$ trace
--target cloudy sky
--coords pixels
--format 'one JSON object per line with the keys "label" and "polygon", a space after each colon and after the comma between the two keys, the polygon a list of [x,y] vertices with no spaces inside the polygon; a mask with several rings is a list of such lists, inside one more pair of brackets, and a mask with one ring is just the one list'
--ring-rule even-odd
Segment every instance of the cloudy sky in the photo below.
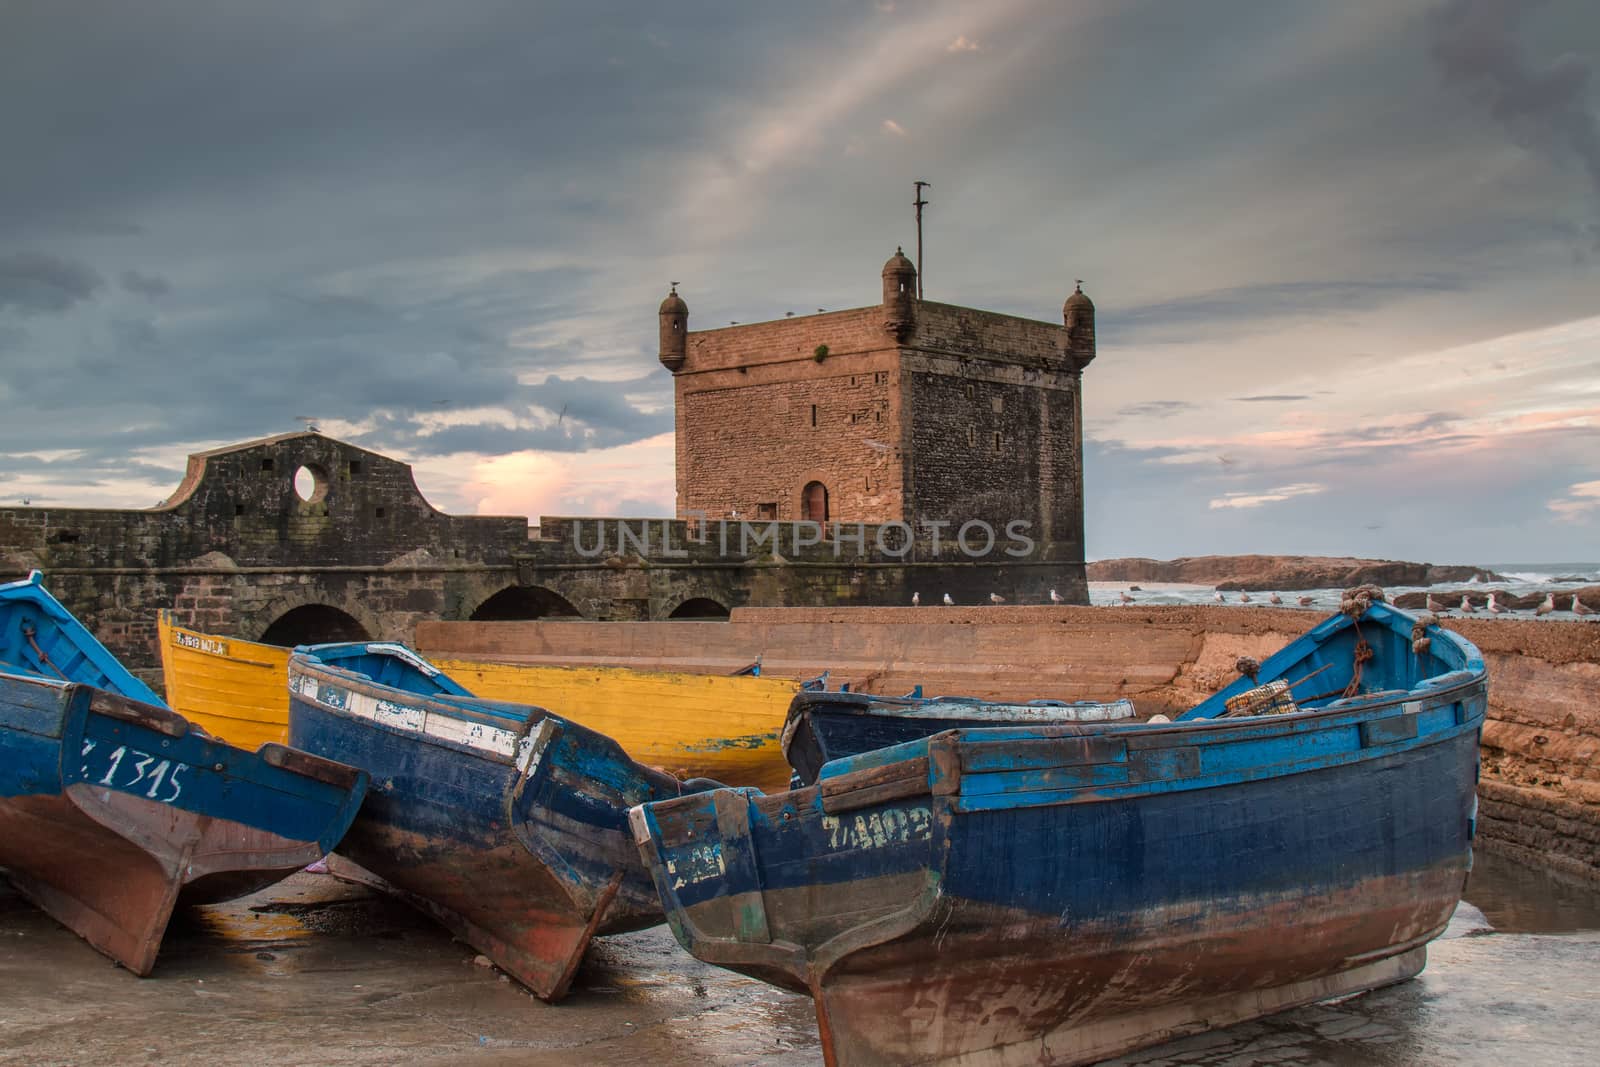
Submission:
{"label": "cloudy sky", "polygon": [[691,307],[691,328],[876,302],[879,267],[898,243],[912,244],[911,180],[928,179],[927,297],[1051,320],[1079,276],[1099,306],[1100,356],[1084,380],[1090,557],[1256,551],[1357,554],[1442,561],[1579,561],[1600,559],[1600,15],[1592,0],[1209,0],[1205,3],[1122,0],[741,0],[725,3],[140,0],[0,0],[0,501],[55,506],[150,506],[174,489],[188,452],[299,428],[304,415],[332,434],[413,462],[428,497],[447,511],[504,514],[669,514],[672,507],[671,379],[655,361],[655,307],[674,278]]}

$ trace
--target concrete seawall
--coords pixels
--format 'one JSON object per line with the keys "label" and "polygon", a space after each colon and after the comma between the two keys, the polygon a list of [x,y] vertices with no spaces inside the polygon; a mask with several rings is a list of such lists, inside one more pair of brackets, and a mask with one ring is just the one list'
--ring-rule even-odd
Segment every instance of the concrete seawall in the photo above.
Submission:
{"label": "concrete seawall", "polygon": [[[1284,609],[1212,607],[740,608],[729,622],[596,623],[588,622],[420,623],[415,638],[424,654],[535,663],[598,664],[725,673],[761,657],[764,673],[802,678],[830,671],[830,686],[843,682],[877,693],[904,693],[920,683],[926,694],[951,693],[995,699],[1132,699],[1142,715],[1181,711],[1235,678],[1234,662],[1242,654],[1262,659],[1321,620],[1321,615]],[[1600,625],[1578,622],[1447,619],[1445,624],[1479,645],[1490,670],[1490,712],[1483,734],[1483,777],[1480,789],[1480,832],[1498,847],[1563,872],[1600,880]]]}

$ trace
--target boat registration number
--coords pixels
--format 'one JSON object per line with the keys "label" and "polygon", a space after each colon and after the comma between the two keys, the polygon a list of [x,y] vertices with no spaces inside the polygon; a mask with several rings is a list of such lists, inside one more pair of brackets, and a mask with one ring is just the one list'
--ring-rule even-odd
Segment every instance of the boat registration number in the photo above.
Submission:
{"label": "boat registration number", "polygon": [[85,782],[143,796],[165,804],[174,803],[182,793],[183,786],[182,775],[191,768],[185,763],[159,757],[126,745],[113,745],[93,740],[85,740],[81,755],[80,775]]}

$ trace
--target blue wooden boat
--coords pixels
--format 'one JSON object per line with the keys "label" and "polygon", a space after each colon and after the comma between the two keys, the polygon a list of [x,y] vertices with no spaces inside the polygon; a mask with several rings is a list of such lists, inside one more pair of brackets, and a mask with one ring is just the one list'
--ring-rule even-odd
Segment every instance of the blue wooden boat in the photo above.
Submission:
{"label": "blue wooden boat", "polygon": [[881,696],[846,692],[801,692],[793,698],[780,738],[786,759],[802,786],[814,783],[824,763],[927,737],[951,729],[994,728],[1133,720],[1136,712],[1130,700],[1105,702],[1036,700],[1025,704],[1006,704],[961,697]]}
{"label": "blue wooden boat", "polygon": [[179,903],[211,903],[249,894],[317,860],[331,849],[355,816],[367,784],[364,773],[273,743],[251,753],[219,743],[169,709],[45,590],[36,571],[27,580],[0,585],[0,865],[23,894],[105,954],[140,976],[150,973],[173,908]]}
{"label": "blue wooden boat", "polygon": [[678,939],[694,956],[812,996],[829,1064],[1079,1064],[1324,998],[1370,989],[1415,976],[1453,911],[1471,863],[1479,732],[1487,705],[1484,663],[1470,642],[1380,603],[1359,603],[1287,646],[1242,679],[1167,724],[1116,723],[955,731],[827,764],[815,786],[776,795],[725,789],[634,809],[633,827]]}
{"label": "blue wooden boat", "polygon": [[708,781],[683,782],[632,761],[614,740],[534,707],[476,698],[425,660],[399,644],[355,643],[300,647],[288,664],[290,743],[367,769],[375,782],[360,816],[328,863],[331,873],[396,895],[428,913],[547,1001],[563,996],[592,936],[644,928],[664,920],[659,898],[628,834],[627,811],[634,804],[673,797]]}

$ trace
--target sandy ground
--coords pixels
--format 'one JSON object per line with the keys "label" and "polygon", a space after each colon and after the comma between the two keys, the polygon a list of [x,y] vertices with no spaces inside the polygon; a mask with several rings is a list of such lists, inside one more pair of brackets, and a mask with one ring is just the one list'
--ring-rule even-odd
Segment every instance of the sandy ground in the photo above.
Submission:
{"label": "sandy ground", "polygon": [[[507,1065],[738,1064],[809,1065],[821,1063],[810,1001],[695,961],[680,951],[664,928],[603,940],[593,949],[568,999],[556,1007],[538,1001],[436,926],[402,906],[319,875],[301,874],[260,895],[227,905],[189,911],[173,923],[152,979],[139,980],[113,965],[6,888],[0,888],[0,1064],[65,1065],[200,1063],[220,1065],[503,1064]],[[1434,944],[1428,970],[1416,981],[1338,1003],[1314,1006],[1115,1060],[1124,1067],[1319,1065],[1393,1067],[1593,1064],[1600,1041],[1600,932],[1557,935],[1485,933],[1489,920],[1467,906],[1449,937]]]}

